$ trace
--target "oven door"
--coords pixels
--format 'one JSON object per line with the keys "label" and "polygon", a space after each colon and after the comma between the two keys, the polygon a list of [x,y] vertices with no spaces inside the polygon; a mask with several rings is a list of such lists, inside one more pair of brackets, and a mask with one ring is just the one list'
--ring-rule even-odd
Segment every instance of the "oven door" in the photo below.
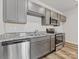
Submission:
{"label": "oven door", "polygon": [[65,33],[59,33],[55,35],[55,38],[56,42],[55,40],[56,46],[56,51],[57,51],[64,47],[64,43],[65,39],[64,41],[64,35],[63,34]]}
{"label": "oven door", "polygon": [[55,35],[56,42],[56,46],[62,45],[62,42],[64,46],[65,37],[64,39],[64,33],[59,33]]}

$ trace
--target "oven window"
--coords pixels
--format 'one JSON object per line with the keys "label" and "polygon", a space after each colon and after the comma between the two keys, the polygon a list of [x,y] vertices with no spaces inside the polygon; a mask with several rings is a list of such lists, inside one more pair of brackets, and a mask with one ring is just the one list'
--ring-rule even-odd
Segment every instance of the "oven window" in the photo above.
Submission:
{"label": "oven window", "polygon": [[62,42],[63,42],[63,35],[56,35],[56,44],[58,44]]}

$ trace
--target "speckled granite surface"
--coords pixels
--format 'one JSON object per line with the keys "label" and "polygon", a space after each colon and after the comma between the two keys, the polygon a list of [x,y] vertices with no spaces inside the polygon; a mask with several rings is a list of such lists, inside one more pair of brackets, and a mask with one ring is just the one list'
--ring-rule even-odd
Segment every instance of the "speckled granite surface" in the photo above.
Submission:
{"label": "speckled granite surface", "polygon": [[8,41],[13,40],[25,39],[26,38],[27,39],[40,37],[51,35],[56,35],[54,34],[50,34],[43,32],[38,33],[41,35],[31,35],[34,33],[24,33],[26,34],[22,36],[22,34],[20,37],[20,33],[7,33],[0,35],[0,42]]}

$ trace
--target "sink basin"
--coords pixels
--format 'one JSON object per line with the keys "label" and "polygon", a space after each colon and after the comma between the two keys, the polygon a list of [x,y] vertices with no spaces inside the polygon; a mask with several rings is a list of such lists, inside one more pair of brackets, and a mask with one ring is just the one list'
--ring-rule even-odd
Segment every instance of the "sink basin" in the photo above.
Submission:
{"label": "sink basin", "polygon": [[27,37],[25,36],[29,37],[32,36],[30,37],[34,36],[32,37],[39,36],[46,36],[46,34],[42,33],[36,33],[32,32],[30,33],[20,33],[20,35],[18,36],[23,37]]}

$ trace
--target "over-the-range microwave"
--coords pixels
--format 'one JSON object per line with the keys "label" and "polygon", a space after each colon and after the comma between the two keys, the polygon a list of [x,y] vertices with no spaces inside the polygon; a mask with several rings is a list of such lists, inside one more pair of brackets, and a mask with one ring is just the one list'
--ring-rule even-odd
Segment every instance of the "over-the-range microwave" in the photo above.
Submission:
{"label": "over-the-range microwave", "polygon": [[60,26],[60,22],[58,20],[50,18],[50,24],[54,26]]}

